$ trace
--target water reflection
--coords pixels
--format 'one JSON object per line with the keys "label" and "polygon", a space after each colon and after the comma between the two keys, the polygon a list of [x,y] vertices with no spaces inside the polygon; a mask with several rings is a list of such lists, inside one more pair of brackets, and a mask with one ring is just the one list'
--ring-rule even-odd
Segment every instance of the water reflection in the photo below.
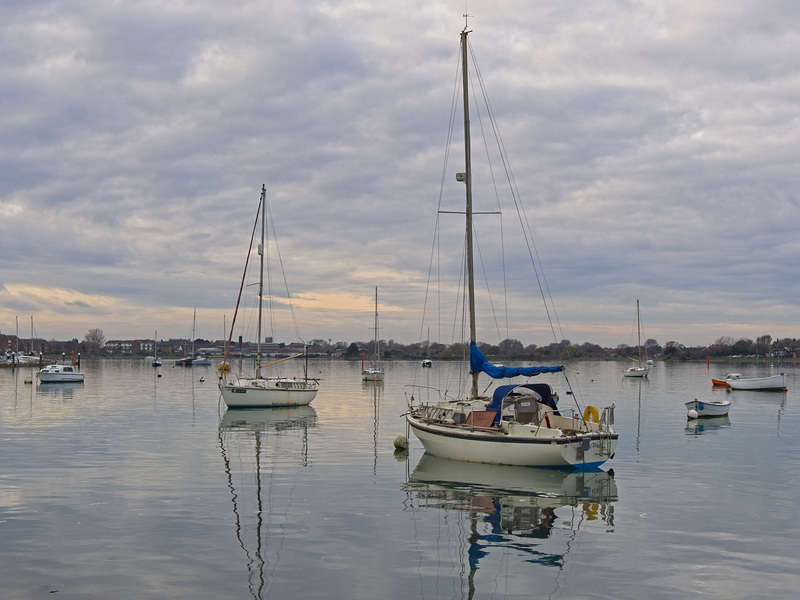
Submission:
{"label": "water reflection", "polygon": [[717,417],[709,417],[701,419],[688,419],[685,430],[688,435],[698,435],[711,432],[730,427],[731,423],[728,415]]}
{"label": "water reflection", "polygon": [[778,436],[780,435],[781,423],[782,417],[786,409],[787,395],[787,391],[765,391],[743,390],[732,390],[728,392],[730,397],[735,403],[740,403],[744,406],[758,406],[763,414],[776,414]]}
{"label": "water reflection", "polygon": [[373,418],[373,474],[377,474],[378,451],[379,443],[380,407],[381,399],[383,392],[384,381],[364,381],[362,385],[362,390],[368,393],[372,400]]}
{"label": "water reflection", "polygon": [[[425,454],[409,476],[406,488],[409,500],[408,508],[414,511],[439,511],[442,517],[430,532],[436,545],[445,544],[446,548],[436,547],[436,556],[457,556],[460,568],[447,570],[449,576],[458,571],[462,597],[474,598],[479,581],[475,579],[480,568],[499,569],[505,572],[516,571],[513,560],[556,568],[560,571],[565,567],[570,547],[576,535],[592,523],[601,526],[605,532],[613,532],[614,520],[613,503],[617,501],[617,488],[612,471],[578,472],[464,463],[438,458]],[[428,542],[425,529],[417,525],[416,532],[421,548]],[[486,574],[486,585],[495,585],[497,574]],[[443,532],[441,519],[453,530]]]}
{"label": "water reflection", "polygon": [[36,392],[38,396],[59,400],[70,400],[74,398],[77,392],[84,389],[84,382],[66,382],[52,384],[36,385]]}
{"label": "water reflection", "polygon": [[219,441],[230,491],[237,539],[244,553],[248,575],[248,587],[253,598],[260,599],[268,597],[280,559],[287,527],[292,523],[291,511],[294,487],[300,471],[309,466],[308,445],[308,430],[317,425],[316,411],[310,406],[263,409],[228,409],[223,416],[219,428]]}

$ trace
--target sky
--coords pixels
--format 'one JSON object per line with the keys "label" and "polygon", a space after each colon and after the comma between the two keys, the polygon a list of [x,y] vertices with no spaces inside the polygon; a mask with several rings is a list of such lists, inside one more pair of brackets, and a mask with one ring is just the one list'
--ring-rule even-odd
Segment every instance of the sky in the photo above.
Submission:
{"label": "sky", "polygon": [[[535,0],[280,1],[5,1],[0,8],[0,332],[30,336],[31,318],[38,338],[81,340],[90,328],[101,328],[108,339],[189,337],[197,309],[196,336],[221,340],[232,317],[262,183],[265,187],[301,337],[348,341],[372,339],[375,286],[379,289],[380,337],[408,344],[428,338],[448,342],[447,326],[431,325],[433,295],[425,293],[434,251],[444,265],[461,259],[458,216],[440,215],[441,246],[433,243],[439,201],[456,211],[464,151],[456,144],[447,155],[450,111],[458,69],[460,33],[469,14],[470,41],[515,178],[558,319],[557,338],[611,346],[636,343],[636,300],[640,301],[644,337],[696,346],[721,338],[800,337],[800,279],[798,273],[800,214],[800,6],[793,0]],[[480,325],[479,340],[495,343],[507,337],[542,346],[554,340],[537,289],[509,276],[511,317],[500,327]],[[495,249],[497,217],[479,217],[483,250]],[[502,230],[508,238],[515,217],[503,209]]]}

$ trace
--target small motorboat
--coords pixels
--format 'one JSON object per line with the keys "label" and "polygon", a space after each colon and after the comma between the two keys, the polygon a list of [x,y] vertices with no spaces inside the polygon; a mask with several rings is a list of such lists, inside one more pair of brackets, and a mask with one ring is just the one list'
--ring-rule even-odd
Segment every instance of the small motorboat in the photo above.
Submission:
{"label": "small motorboat", "polygon": [[37,373],[40,383],[59,383],[80,382],[84,382],[84,374],[76,370],[74,366],[70,365],[56,364],[52,364],[44,367]]}
{"label": "small motorboat", "polygon": [[696,399],[685,403],[687,410],[687,415],[689,419],[693,419],[711,417],[718,417],[728,415],[731,404],[730,400],[718,401],[700,401]]}

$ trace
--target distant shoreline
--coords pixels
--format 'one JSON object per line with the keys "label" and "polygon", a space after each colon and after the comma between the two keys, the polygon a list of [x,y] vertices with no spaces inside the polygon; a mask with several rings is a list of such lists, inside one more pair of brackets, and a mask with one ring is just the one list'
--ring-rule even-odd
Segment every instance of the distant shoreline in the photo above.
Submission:
{"label": "distant shoreline", "polygon": [[[796,365],[800,362],[800,358],[786,358],[776,359],[772,357],[766,357],[752,358],[748,357],[732,358],[713,357],[700,359],[679,358],[666,360],[662,359],[655,359],[653,364],[696,363],[704,363],[734,365],[748,365],[767,364],[771,366],[780,365]],[[61,360],[63,355],[44,355],[40,363],[0,363],[0,368],[37,369],[46,364],[52,364]],[[83,355],[81,359],[100,360],[145,360],[147,356],[132,356]],[[629,359],[622,357],[609,358],[605,359],[588,357],[586,358],[573,358],[569,362],[592,362],[631,363]],[[341,356],[316,356],[310,358],[314,360],[325,359],[329,360],[355,362],[361,361],[361,357],[354,358]],[[386,358],[381,361],[387,363],[396,362],[417,362],[419,358]],[[453,358],[434,358],[433,362],[456,362],[461,359]],[[527,363],[536,362],[528,359],[502,359],[516,363]],[[549,363],[568,362],[556,360],[548,360],[540,362]],[[165,358],[163,362],[167,363],[177,359]]]}

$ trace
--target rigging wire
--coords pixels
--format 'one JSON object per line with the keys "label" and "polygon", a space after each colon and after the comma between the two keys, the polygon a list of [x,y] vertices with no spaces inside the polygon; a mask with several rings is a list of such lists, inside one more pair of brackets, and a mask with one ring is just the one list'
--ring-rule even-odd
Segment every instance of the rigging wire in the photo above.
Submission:
{"label": "rigging wire", "polygon": [[[481,213],[477,211],[473,214],[500,214],[500,247],[502,271],[504,322],[507,340],[509,336],[508,274],[506,268],[506,255],[504,225],[500,208],[500,188],[495,175],[495,168],[489,148],[489,140],[493,139],[507,182],[508,188],[522,232],[522,236],[535,277],[554,343],[566,340],[544,270],[542,260],[535,242],[531,225],[525,210],[493,108],[489,99],[480,67],[471,44],[467,40],[474,76],[472,80],[473,96],[482,98],[483,108],[479,102],[475,104],[475,113],[483,140],[491,183],[498,209],[496,213]],[[441,173],[433,240],[431,250],[422,319],[419,336],[422,342],[431,295],[430,287],[434,277],[433,269],[436,268],[437,291],[437,314],[441,316],[441,291],[442,285],[441,272],[441,214],[457,212],[443,210],[444,191],[459,102],[459,90],[461,81],[460,52],[453,87],[450,116],[444,160]],[[487,291],[489,304],[498,338],[502,336],[488,278],[486,265],[479,243],[476,228],[473,221],[473,238],[476,242]],[[465,339],[463,334],[466,330],[466,304],[462,297],[461,308],[461,340]],[[564,375],[567,386],[580,412],[580,404],[565,370]],[[465,282],[463,271],[458,282],[459,297],[463,296]],[[454,319],[452,333],[455,341],[458,319]],[[561,358],[568,364],[570,358],[568,353]],[[489,127],[491,135],[486,133]]]}
{"label": "rigging wire", "polygon": [[[478,84],[500,157],[509,187],[510,194],[517,212],[523,236],[550,327],[554,343],[566,339],[561,326],[549,286],[545,275],[542,261],[535,243],[532,228],[526,214],[505,147],[495,116],[473,48],[467,39],[469,50],[476,76],[472,80],[478,79]],[[564,376],[568,388],[580,413],[580,403],[565,370]],[[568,354],[562,357],[565,363],[569,363],[570,359]],[[493,183],[494,179],[493,171],[490,166]],[[484,132],[481,120],[481,131]]]}
{"label": "rigging wire", "polygon": [[258,223],[261,209],[261,201],[259,198],[259,206],[257,211],[251,236],[241,282],[236,305],[226,346],[223,364],[227,364],[230,351],[230,346],[234,330],[239,307],[246,279],[249,263]]}
{"label": "rigging wire", "polygon": [[[280,268],[286,296],[292,319],[296,339],[303,341],[300,335],[291,294],[289,290],[288,283],[286,276],[286,272],[279,246],[278,239],[274,224],[274,220],[272,217],[272,212],[268,203],[266,203],[269,228],[272,232],[272,239],[275,245],[275,250]],[[274,334],[274,315],[273,310],[270,311],[271,325],[273,328],[273,336]],[[270,302],[272,306],[274,302],[274,295],[270,293]],[[269,284],[271,293],[272,291],[271,276]]]}
{"label": "rigging wire", "polygon": [[543,301],[555,342],[559,341],[556,327],[561,335],[561,340],[565,339],[545,275],[542,262],[535,243],[531,227],[520,198],[520,194],[510,164],[503,140],[500,135],[494,111],[485,88],[483,79],[471,43],[469,49],[481,93],[501,160],[509,186],[510,192],[515,206],[536,278]]}

